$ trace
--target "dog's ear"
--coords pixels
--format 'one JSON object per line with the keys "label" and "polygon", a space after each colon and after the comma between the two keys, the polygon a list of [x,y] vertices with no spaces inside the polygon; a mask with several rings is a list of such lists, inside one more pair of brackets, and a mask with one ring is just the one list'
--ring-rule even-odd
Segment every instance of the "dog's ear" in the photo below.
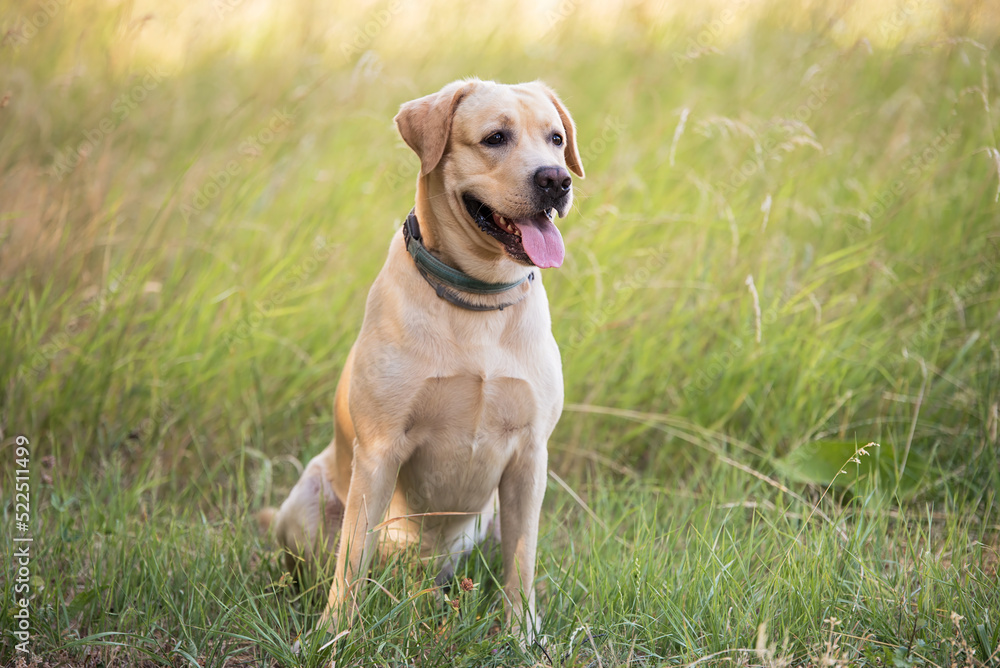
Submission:
{"label": "dog's ear", "polygon": [[417,155],[421,162],[421,176],[428,174],[438,165],[444,153],[451,132],[453,117],[459,103],[476,85],[476,81],[456,81],[444,87],[441,91],[404,103],[394,119],[398,130],[404,141]]}
{"label": "dog's ear", "polygon": [[559,98],[554,91],[544,84],[540,84],[556,108],[563,124],[566,135],[565,151],[566,165],[571,171],[582,178],[585,176],[577,145],[575,124],[572,118]]}

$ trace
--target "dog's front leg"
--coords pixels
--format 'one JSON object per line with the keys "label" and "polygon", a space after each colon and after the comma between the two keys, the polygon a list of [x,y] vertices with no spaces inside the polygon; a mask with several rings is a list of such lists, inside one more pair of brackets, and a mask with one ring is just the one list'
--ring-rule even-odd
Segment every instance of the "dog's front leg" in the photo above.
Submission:
{"label": "dog's front leg", "polygon": [[350,487],[348,492],[337,557],[334,581],[329,592],[328,604],[317,628],[334,633],[338,624],[338,615],[342,627],[348,627],[359,602],[364,578],[377,547],[378,531],[373,528],[383,520],[395,487],[398,470],[392,461],[384,461],[372,454],[380,449],[361,447],[356,441]]}
{"label": "dog's front leg", "polygon": [[521,632],[529,643],[535,636],[537,622],[535,611],[534,575],[539,519],[546,482],[547,468],[547,450],[544,442],[539,444],[531,444],[508,464],[502,475],[499,488],[501,539],[504,575],[504,590],[506,617],[515,634]]}

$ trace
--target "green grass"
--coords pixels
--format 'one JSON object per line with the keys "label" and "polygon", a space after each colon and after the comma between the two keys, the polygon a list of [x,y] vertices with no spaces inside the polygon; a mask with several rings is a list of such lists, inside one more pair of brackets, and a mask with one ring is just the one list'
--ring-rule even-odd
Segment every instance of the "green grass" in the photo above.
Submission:
{"label": "green grass", "polygon": [[[935,3],[811,4],[707,5],[658,16],[650,4],[636,3],[612,21],[589,3],[568,3],[532,19],[438,0],[434,19],[375,4],[334,18],[303,0],[272,20],[253,23],[251,6],[213,4],[197,24],[170,2],[148,18],[138,5],[89,2],[30,6],[0,1],[0,216],[0,393],[6,569],[0,583],[0,664],[15,664],[15,436],[31,441],[31,652],[52,665],[406,665],[836,665],[891,666],[1000,665],[1000,523],[995,500],[1000,484],[1000,203],[1000,59],[993,47],[1000,23],[987,4],[961,3],[940,14]],[[477,553],[459,569],[477,584],[472,592],[433,590],[433,577],[409,554],[376,566],[359,622],[331,648],[311,636],[297,657],[290,645],[318,619],[330,570],[298,592],[283,575],[275,543],[256,528],[255,511],[281,502],[304,463],[330,442],[334,385],[362,318],[365,295],[413,198],[416,163],[390,124],[398,104],[471,74],[508,82],[541,77],[557,89],[576,119],[587,178],[578,182],[576,208],[561,225],[568,248],[567,264],[545,276],[564,364],[567,408],[550,443],[550,478],[540,536],[537,589],[546,644],[524,647],[500,629],[499,561]],[[50,18],[29,39],[16,31],[38,10]],[[372,20],[374,36],[354,51],[353,42]]]}

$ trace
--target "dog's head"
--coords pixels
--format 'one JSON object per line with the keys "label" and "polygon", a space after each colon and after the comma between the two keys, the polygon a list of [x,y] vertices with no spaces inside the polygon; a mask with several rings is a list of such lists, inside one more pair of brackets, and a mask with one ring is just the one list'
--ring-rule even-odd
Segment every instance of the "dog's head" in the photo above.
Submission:
{"label": "dog's head", "polygon": [[553,220],[556,214],[563,218],[571,207],[573,196],[571,171],[582,178],[584,174],[577,147],[575,125],[556,93],[540,82],[515,85],[504,85],[477,80],[455,81],[437,93],[403,104],[395,120],[401,136],[421,160],[421,177],[430,177],[436,186],[433,198],[445,197],[446,202],[434,202],[434,206],[448,206],[462,225],[483,239],[477,245],[526,265],[554,267],[561,265],[565,253],[562,237]]}

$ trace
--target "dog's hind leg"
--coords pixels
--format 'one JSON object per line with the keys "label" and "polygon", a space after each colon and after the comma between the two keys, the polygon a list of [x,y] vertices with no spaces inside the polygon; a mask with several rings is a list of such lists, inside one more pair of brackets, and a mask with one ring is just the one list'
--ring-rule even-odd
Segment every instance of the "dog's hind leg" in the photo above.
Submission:
{"label": "dog's hind leg", "polygon": [[328,473],[330,447],[310,461],[302,475],[274,516],[274,535],[285,551],[285,564],[288,571],[298,577],[304,569],[312,569],[317,560],[323,560],[334,553],[345,507],[333,490]]}
{"label": "dog's hind leg", "polygon": [[349,411],[348,394],[354,353],[352,349],[345,362],[345,366],[337,387],[334,405],[335,411],[335,433],[333,442],[322,452],[309,462],[300,478],[278,510],[261,512],[258,517],[262,524],[272,524],[276,538],[285,551],[285,561],[288,572],[298,576],[303,568],[312,568],[317,560],[322,567],[335,554],[350,482],[355,434]]}

